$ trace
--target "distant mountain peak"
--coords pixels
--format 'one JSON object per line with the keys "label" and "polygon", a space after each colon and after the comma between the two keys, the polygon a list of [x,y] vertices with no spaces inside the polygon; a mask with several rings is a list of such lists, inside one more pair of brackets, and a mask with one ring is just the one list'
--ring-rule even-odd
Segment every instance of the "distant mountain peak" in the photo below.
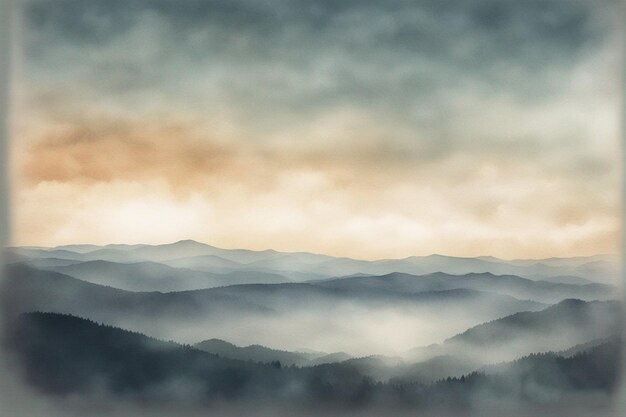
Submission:
{"label": "distant mountain peak", "polygon": [[204,246],[210,246],[206,244],[196,241],[192,239],[184,239],[176,242],[172,243],[172,245],[185,245]]}
{"label": "distant mountain peak", "polygon": [[210,338],[212,339],[205,340],[198,343],[195,346],[199,348],[218,348],[216,347],[223,348],[237,348],[237,346],[224,340],[215,338]]}
{"label": "distant mountain peak", "polygon": [[554,305],[551,307],[556,309],[559,308],[579,308],[579,307],[588,305],[593,303],[593,301],[588,302],[580,299],[570,298],[569,299],[565,299]]}

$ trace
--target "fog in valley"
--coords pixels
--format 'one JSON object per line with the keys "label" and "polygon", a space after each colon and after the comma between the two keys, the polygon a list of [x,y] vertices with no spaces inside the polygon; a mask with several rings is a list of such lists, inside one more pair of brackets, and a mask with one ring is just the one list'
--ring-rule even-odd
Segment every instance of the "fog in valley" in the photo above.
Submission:
{"label": "fog in valley", "polygon": [[[16,367],[34,389],[53,394],[80,394],[79,398],[103,399],[109,396],[153,402],[183,401],[213,407],[220,403],[229,406],[272,399],[272,404],[297,404],[305,409],[316,402],[332,409],[357,406],[371,410],[393,406],[398,410],[490,406],[571,406],[586,397],[585,403],[606,402],[617,385],[621,326],[618,284],[606,277],[618,268],[610,256],[602,260],[607,270],[602,284],[575,270],[590,259],[540,260],[529,264],[514,260],[512,268],[564,268],[557,279],[496,274],[509,267],[509,262],[437,256],[438,267],[446,272],[420,274],[432,258],[411,260],[414,271],[373,275],[368,266],[407,261],[358,261],[310,254],[224,250],[190,240],[164,245],[52,248],[8,248],[2,297],[7,327],[5,343],[24,365]],[[182,249],[190,251],[196,264],[205,259],[202,269],[176,268]],[[344,277],[321,273],[323,269],[336,271],[335,263],[362,270]],[[217,257],[230,261],[228,269],[215,267]],[[55,367],[62,366],[69,379],[60,380]],[[280,259],[280,269],[270,269],[272,258]],[[241,279],[230,286],[223,282],[228,277]],[[120,367],[133,358],[142,358],[141,362]],[[175,282],[176,291],[169,291],[167,281]],[[120,277],[128,277],[124,285],[116,285]],[[36,359],[47,357],[45,367]]]}

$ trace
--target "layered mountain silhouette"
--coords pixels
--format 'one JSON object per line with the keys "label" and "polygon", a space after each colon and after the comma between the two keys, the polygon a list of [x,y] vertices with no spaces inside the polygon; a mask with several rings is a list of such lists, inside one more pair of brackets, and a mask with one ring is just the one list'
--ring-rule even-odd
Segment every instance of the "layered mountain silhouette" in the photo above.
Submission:
{"label": "layered mountain silhouette", "polygon": [[456,275],[487,272],[498,275],[513,275],[562,283],[580,284],[589,280],[601,283],[616,283],[619,276],[618,260],[610,256],[600,256],[573,258],[553,258],[538,260],[504,260],[492,257],[463,258],[439,255],[415,256],[402,259],[390,259],[367,261],[301,252],[289,253],[270,250],[257,251],[238,249],[223,249],[190,240],[161,245],[72,245],[53,248],[13,248],[9,250],[12,255],[34,259],[51,258],[81,262],[99,260],[121,263],[156,262],[176,267],[219,273],[238,271],[266,272],[281,275],[293,280],[319,279],[357,274],[382,275],[398,272],[416,275],[423,275],[441,272]]}
{"label": "layered mountain silhouette", "polygon": [[550,303],[561,301],[565,298],[582,298],[587,300],[606,299],[613,297],[616,289],[607,285],[595,284],[576,285],[532,280],[510,275],[499,276],[489,273],[474,273],[457,276],[444,273],[438,273],[421,276],[417,276],[401,273],[393,273],[388,275],[378,276],[359,276],[342,278],[323,281],[317,284],[325,287],[343,289],[360,289],[393,291],[404,294],[457,289],[468,289],[500,293],[520,299],[531,299],[539,302]]}
{"label": "layered mountain silhouette", "polygon": [[261,272],[245,271],[218,273],[203,272],[184,268],[176,268],[154,262],[142,262],[126,264],[100,260],[96,260],[66,265],[44,267],[45,269],[65,274],[92,283],[133,291],[154,291],[167,292],[200,289],[239,284],[262,283],[281,283],[290,281],[285,277],[275,274]]}
{"label": "layered mountain silhouette", "polygon": [[217,248],[190,240],[164,245],[70,245],[54,248],[33,247],[8,249],[8,264],[0,294],[7,325],[5,340],[17,356],[30,385],[50,395],[127,400],[153,404],[183,402],[210,406],[220,403],[281,404],[291,409],[325,407],[331,411],[357,407],[383,410],[466,409],[476,402],[510,406],[548,406],[561,411],[580,405],[599,407],[609,403],[617,380],[621,307],[615,299],[616,260],[608,256],[530,260],[504,260],[492,257],[458,258],[439,255],[370,261],[311,254]]}
{"label": "layered mountain silhouette", "polygon": [[172,293],[150,292],[132,292],[90,283],[59,273],[39,270],[23,265],[8,266],[6,273],[7,278],[2,292],[5,309],[12,315],[30,311],[46,311],[79,315],[103,321],[115,321],[135,318],[176,317],[181,318],[194,316],[221,315],[237,312],[252,312],[260,314],[270,312],[270,309],[250,301],[230,295],[203,291],[176,292]]}
{"label": "layered mountain silhouette", "polygon": [[[408,293],[366,288],[346,289],[303,283],[237,285],[189,291],[169,292],[133,292],[86,282],[60,273],[37,269],[21,264],[8,267],[3,292],[6,307],[12,315],[32,311],[43,311],[72,314],[137,330],[161,337],[175,338],[182,320],[190,330],[194,325],[206,332],[215,324],[234,328],[252,320],[262,325],[273,320],[274,326],[286,327],[295,315],[309,317],[319,323],[341,314],[345,320],[359,320],[364,313],[381,314],[412,315],[417,320],[422,313],[432,316],[450,317],[465,312],[466,318],[475,324],[517,312],[545,308],[544,304],[495,293],[465,289]],[[197,334],[196,340],[204,334]],[[191,341],[191,336],[184,339]]]}

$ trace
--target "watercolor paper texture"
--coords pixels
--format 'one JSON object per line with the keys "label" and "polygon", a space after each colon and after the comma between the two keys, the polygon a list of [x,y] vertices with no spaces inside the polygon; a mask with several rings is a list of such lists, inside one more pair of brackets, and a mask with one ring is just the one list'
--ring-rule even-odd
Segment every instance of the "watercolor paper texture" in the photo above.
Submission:
{"label": "watercolor paper texture", "polygon": [[621,358],[621,202],[622,6],[619,1],[405,0],[378,1],[358,0],[192,0],[186,1],[44,0],[20,2],[15,18],[10,127],[10,241],[2,290],[4,346],[11,363],[12,410],[55,415],[157,415],[165,410],[176,415],[482,415],[610,416],[617,410]]}

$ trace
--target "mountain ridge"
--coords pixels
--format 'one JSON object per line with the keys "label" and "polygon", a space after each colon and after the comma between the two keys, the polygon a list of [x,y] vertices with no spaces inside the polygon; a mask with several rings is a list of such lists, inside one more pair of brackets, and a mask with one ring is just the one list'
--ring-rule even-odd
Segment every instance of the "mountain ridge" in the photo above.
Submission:
{"label": "mountain ridge", "polygon": [[[30,247],[25,248],[13,247],[11,251],[34,257],[55,257],[63,259],[84,260],[100,259],[121,262],[128,262],[145,260],[158,262],[171,261],[183,262],[185,258],[214,255],[243,266],[230,265],[234,268],[241,267],[266,268],[278,273],[306,273],[328,277],[349,275],[359,273],[378,275],[393,272],[404,272],[418,275],[441,271],[453,274],[491,272],[499,274],[512,274],[534,279],[547,279],[551,276],[559,276],[566,280],[569,275],[576,280],[585,279],[600,282],[611,282],[616,280],[617,266],[610,255],[595,255],[586,257],[506,260],[490,256],[466,257],[433,254],[425,256],[411,256],[402,258],[369,260],[305,252],[280,252],[273,249],[260,250],[238,249],[225,249],[192,240],[181,241],[159,245],[123,245],[115,244],[100,246],[96,249],[97,245],[86,245],[86,249],[78,245],[67,245],[43,249]],[[83,253],[70,251],[66,248],[73,248]]]}

